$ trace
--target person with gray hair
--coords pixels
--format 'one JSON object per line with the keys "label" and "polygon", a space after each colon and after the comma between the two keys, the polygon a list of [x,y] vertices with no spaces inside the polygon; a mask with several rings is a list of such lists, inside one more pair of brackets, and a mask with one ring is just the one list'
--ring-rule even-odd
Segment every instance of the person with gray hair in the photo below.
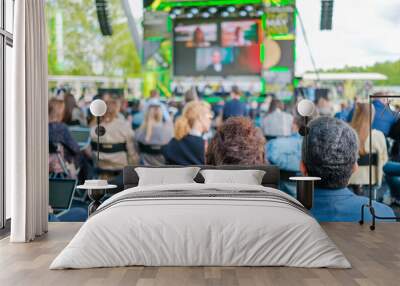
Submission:
{"label": "person with gray hair", "polygon": [[[314,196],[314,204],[311,212],[318,221],[350,221],[355,222],[360,220],[361,216],[361,205],[368,203],[368,198],[356,195],[346,187],[352,174],[358,167],[357,163],[358,157],[358,137],[354,130],[345,122],[332,117],[320,117],[310,122],[308,126],[309,132],[307,137],[308,143],[308,149],[306,153],[304,141],[302,148],[302,160],[300,164],[301,171],[304,175],[320,177],[322,181],[317,181]],[[373,203],[377,215],[390,217],[394,216],[393,210],[386,205],[376,202]],[[371,215],[366,211],[366,220],[371,220]]]}

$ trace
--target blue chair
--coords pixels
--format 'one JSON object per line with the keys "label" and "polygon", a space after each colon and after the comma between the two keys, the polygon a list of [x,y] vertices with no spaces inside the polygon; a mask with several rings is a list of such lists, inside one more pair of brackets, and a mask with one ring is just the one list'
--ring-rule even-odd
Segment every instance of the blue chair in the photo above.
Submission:
{"label": "blue chair", "polygon": [[386,181],[390,189],[391,194],[392,198],[396,201],[397,204],[400,204],[400,162],[389,161],[383,168],[383,170],[385,174]]}

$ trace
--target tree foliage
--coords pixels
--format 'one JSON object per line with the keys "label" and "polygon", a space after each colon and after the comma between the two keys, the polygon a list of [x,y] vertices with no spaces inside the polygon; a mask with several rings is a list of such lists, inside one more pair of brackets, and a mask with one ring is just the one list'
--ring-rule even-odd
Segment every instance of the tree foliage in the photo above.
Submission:
{"label": "tree foliage", "polygon": [[347,67],[340,69],[334,69],[324,70],[327,72],[338,72],[336,73],[345,72],[374,72],[383,74],[387,76],[389,80],[381,81],[376,81],[375,84],[378,85],[388,85],[392,86],[400,85],[400,59],[396,61],[389,61],[378,63],[373,64],[375,65],[364,67]]}
{"label": "tree foliage", "polygon": [[[127,19],[124,13],[120,0],[108,0],[108,9],[113,32],[112,36],[102,36],[99,26],[94,0],[70,0],[66,1],[62,0],[52,0],[47,2],[47,17],[49,41],[48,42],[48,52],[49,74],[56,75],[94,75],[126,77],[139,75],[141,69],[140,62],[140,58],[133,43],[129,29]],[[62,32],[60,36],[61,29],[57,25],[57,14],[61,14],[62,22]],[[56,56],[59,51],[61,42],[62,44],[63,57]],[[62,36],[62,43],[60,40]]]}

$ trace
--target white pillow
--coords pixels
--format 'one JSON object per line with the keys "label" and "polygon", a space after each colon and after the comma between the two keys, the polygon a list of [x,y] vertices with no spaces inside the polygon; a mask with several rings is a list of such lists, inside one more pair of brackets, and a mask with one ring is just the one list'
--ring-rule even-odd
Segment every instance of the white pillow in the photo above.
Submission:
{"label": "white pillow", "polygon": [[209,169],[200,171],[201,175],[205,178],[205,184],[212,183],[231,183],[242,184],[257,185],[261,185],[264,176],[266,172],[261,170],[222,170]]}
{"label": "white pillow", "polygon": [[138,175],[139,179],[138,186],[154,185],[177,184],[191,183],[195,183],[194,179],[198,173],[200,169],[199,167],[193,167],[171,168],[150,168],[138,167],[134,169]]}

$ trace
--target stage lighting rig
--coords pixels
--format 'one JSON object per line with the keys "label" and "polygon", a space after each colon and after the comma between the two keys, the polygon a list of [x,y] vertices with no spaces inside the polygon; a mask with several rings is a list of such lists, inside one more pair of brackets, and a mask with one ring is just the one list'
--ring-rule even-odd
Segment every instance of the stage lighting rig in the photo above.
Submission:
{"label": "stage lighting rig", "polygon": [[197,8],[191,8],[190,10],[190,14],[191,12],[194,16],[195,15],[199,14],[199,9]]}
{"label": "stage lighting rig", "polygon": [[242,18],[243,17],[247,16],[247,12],[245,10],[241,10],[240,12],[239,10],[239,14]]}
{"label": "stage lighting rig", "polygon": [[237,9],[233,6],[229,6],[228,8],[227,6],[227,11],[231,13],[235,12],[236,10]]}
{"label": "stage lighting rig", "polygon": [[209,18],[210,17],[210,13],[208,12],[204,12],[200,15],[204,18]]}
{"label": "stage lighting rig", "polygon": [[203,7],[173,8],[170,12],[170,16],[172,20],[178,19],[206,18],[210,18],[215,17],[218,15],[223,18],[233,17],[261,17],[264,13],[262,5],[239,5],[235,6],[231,5],[232,6],[219,6]]}
{"label": "stage lighting rig", "polygon": [[228,17],[230,15],[229,12],[225,11],[222,11],[221,14],[222,17]]}
{"label": "stage lighting rig", "polygon": [[217,13],[218,9],[217,7],[211,7],[207,10],[212,14],[213,14]]}
{"label": "stage lighting rig", "polygon": [[181,15],[183,11],[181,10],[183,9],[177,8],[173,9],[171,12],[171,14],[174,14],[178,16]]}

